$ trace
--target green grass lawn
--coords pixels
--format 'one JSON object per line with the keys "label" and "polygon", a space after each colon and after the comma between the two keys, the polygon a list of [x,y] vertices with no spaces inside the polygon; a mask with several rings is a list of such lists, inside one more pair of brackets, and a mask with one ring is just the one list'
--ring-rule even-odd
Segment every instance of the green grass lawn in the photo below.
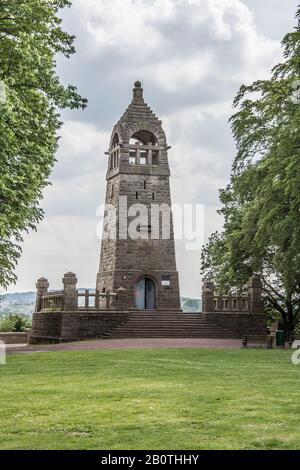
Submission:
{"label": "green grass lawn", "polygon": [[300,449],[300,367],[291,364],[291,351],[183,349],[120,350],[111,350],[52,352],[8,355],[6,366],[0,366],[0,449]]}

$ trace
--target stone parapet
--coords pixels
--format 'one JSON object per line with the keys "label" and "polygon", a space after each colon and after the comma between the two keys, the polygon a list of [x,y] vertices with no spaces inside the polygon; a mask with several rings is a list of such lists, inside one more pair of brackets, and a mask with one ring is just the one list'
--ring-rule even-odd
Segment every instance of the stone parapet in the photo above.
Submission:
{"label": "stone parapet", "polygon": [[102,337],[116,327],[127,321],[129,312],[108,311],[90,312],[91,311],[83,312],[76,311],[60,312],[35,312],[33,315],[33,321],[31,333],[29,341],[31,344],[74,341]]}
{"label": "stone parapet", "polygon": [[260,279],[256,276],[252,276],[249,280],[248,285],[248,293],[244,295],[233,295],[230,293],[226,295],[215,295],[215,287],[213,282],[208,280],[204,280],[202,290],[203,313],[220,312],[236,312],[259,313],[263,313],[262,288]]}

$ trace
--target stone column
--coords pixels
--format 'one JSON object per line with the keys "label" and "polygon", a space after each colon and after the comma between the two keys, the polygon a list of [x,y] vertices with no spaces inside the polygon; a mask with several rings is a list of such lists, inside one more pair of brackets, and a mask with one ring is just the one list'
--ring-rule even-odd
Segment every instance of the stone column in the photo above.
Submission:
{"label": "stone column", "polygon": [[249,278],[248,287],[248,309],[249,313],[263,313],[263,304],[261,294],[262,296],[262,285],[260,280],[258,276],[253,276]]}
{"label": "stone column", "polygon": [[64,311],[74,311],[78,310],[78,300],[76,284],[77,286],[77,279],[75,274],[71,272],[67,272],[64,276],[62,281],[64,286],[64,308],[63,306]]}
{"label": "stone column", "polygon": [[36,295],[35,312],[37,312],[41,311],[41,304],[42,296],[48,292],[49,284],[48,280],[46,278],[42,277],[43,278],[38,279],[36,285],[37,291]]}
{"label": "stone column", "polygon": [[210,281],[206,280],[204,280],[202,290],[202,309],[203,313],[215,312],[214,293],[214,283]]}
{"label": "stone column", "polygon": [[[138,147],[136,150],[136,164],[138,164],[139,166],[140,162],[140,150]],[[140,145],[139,142],[136,142],[136,146],[137,144]]]}
{"label": "stone column", "polygon": [[[148,156],[147,160],[149,161],[147,161],[148,165],[152,165],[152,150],[150,147],[148,150]],[[152,146],[152,142],[150,142],[149,141],[148,146]]]}
{"label": "stone column", "polygon": [[105,307],[108,311],[110,308],[111,303],[110,291],[108,290],[106,291],[105,302]]}

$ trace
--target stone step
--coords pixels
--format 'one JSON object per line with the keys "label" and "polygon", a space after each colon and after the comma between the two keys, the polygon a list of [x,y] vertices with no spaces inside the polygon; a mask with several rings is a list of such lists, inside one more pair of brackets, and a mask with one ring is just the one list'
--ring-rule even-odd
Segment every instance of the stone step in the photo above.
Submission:
{"label": "stone step", "polygon": [[172,338],[170,337],[209,338],[240,338],[240,334],[230,331],[218,326],[214,323],[206,320],[202,313],[182,313],[177,310],[171,311],[144,310],[140,311],[129,311],[129,317],[127,321],[103,335],[104,338],[128,338],[133,337],[138,338],[165,337]]}
{"label": "stone step", "polygon": [[221,331],[197,331],[181,330],[169,331],[153,330],[149,331],[141,330],[117,330],[112,331],[109,335],[104,335],[110,338],[144,337],[191,337],[214,338],[212,337],[221,338],[239,338],[242,336],[240,334]]}

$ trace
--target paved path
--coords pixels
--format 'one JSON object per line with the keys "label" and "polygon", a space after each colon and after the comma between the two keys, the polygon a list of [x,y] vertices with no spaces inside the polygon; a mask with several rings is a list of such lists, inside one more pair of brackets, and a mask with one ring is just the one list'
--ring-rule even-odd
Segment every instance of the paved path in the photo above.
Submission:
{"label": "paved path", "polygon": [[53,344],[39,345],[29,345],[15,344],[7,345],[7,352],[39,352],[52,351],[75,350],[113,349],[146,348],[228,348],[241,348],[241,340],[237,339],[213,339],[191,338],[135,338],[129,339],[105,339],[81,341],[77,342]]}

